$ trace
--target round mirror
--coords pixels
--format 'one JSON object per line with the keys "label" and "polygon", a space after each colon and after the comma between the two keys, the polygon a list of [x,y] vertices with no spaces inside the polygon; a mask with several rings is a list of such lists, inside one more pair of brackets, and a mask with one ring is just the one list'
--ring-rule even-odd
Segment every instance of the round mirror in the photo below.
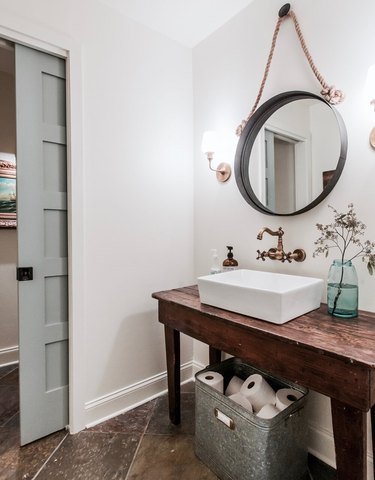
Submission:
{"label": "round mirror", "polygon": [[274,215],[295,215],[308,211],[322,201],[334,187],[340,177],[346,159],[347,145],[347,133],[342,119],[337,110],[319,96],[307,92],[295,91],[280,94],[270,99],[257,109],[243,130],[238,143],[235,159],[235,174],[238,187],[242,195],[251,206],[264,213]]}

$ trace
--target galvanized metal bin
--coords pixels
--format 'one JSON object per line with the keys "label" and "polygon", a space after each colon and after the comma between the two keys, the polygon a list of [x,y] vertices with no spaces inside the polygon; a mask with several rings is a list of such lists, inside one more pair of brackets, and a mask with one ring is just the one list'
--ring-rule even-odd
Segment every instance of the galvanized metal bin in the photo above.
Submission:
{"label": "galvanized metal bin", "polygon": [[[275,378],[265,372],[244,363],[239,358],[231,358],[221,363],[208,367],[196,374],[195,390],[196,396],[195,411],[195,454],[222,480],[301,480],[307,478],[307,425],[304,413],[308,390],[293,383]],[[293,388],[303,393],[302,397],[273,418],[269,419],[259,418],[210,386],[199,380],[198,375],[207,371],[220,372],[224,378],[224,391],[233,375],[245,379],[254,373],[262,374],[275,391],[281,388]]]}

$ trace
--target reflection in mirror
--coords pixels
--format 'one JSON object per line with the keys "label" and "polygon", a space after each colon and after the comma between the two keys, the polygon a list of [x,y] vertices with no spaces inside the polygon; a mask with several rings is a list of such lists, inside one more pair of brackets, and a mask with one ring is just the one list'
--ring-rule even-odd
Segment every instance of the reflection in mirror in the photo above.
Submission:
{"label": "reflection in mirror", "polygon": [[266,213],[280,215],[293,215],[308,210],[317,204],[330,192],[340,176],[345,161],[346,151],[346,130],[341,118],[335,109],[318,96],[304,92],[286,92],[271,99],[259,108],[250,120],[241,136],[236,153],[236,180],[243,197],[255,208]]}
{"label": "reflection in mirror", "polygon": [[275,213],[286,214],[302,209],[322,193],[324,187],[323,182],[324,172],[335,170],[341,147],[340,133],[334,113],[325,103],[312,99],[304,99],[283,106],[271,115],[260,131],[254,143],[250,158],[249,169],[250,180],[254,193],[263,205]]}

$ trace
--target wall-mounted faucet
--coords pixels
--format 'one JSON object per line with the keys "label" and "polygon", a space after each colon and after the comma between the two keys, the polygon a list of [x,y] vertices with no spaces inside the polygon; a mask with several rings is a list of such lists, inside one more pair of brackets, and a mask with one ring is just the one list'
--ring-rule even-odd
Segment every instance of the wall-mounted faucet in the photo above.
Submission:
{"label": "wall-mounted faucet", "polygon": [[304,261],[306,257],[306,252],[302,249],[297,249],[292,252],[285,253],[283,245],[282,235],[283,237],[284,233],[281,226],[277,231],[272,231],[267,227],[263,227],[259,232],[257,236],[257,240],[262,240],[263,236],[265,232],[273,236],[278,236],[278,243],[276,248],[272,248],[267,251],[263,251],[257,250],[258,255],[256,259],[262,259],[264,262],[266,257],[270,258],[272,260],[279,260],[282,262],[288,261],[290,264],[294,260],[298,262]]}

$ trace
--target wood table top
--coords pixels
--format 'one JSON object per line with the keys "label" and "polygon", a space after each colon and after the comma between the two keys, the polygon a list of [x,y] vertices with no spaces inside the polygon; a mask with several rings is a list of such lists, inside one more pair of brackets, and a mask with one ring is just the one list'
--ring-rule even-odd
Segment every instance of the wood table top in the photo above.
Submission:
{"label": "wood table top", "polygon": [[197,285],[153,293],[152,297],[163,302],[172,303],[193,310],[202,315],[217,319],[220,323],[235,325],[239,328],[251,329],[253,332],[272,337],[277,340],[305,347],[323,354],[341,358],[352,364],[362,364],[368,368],[375,369],[375,313],[360,311],[357,318],[345,319],[331,316],[327,312],[327,304],[321,304],[320,308],[283,324],[275,324],[201,303]]}

